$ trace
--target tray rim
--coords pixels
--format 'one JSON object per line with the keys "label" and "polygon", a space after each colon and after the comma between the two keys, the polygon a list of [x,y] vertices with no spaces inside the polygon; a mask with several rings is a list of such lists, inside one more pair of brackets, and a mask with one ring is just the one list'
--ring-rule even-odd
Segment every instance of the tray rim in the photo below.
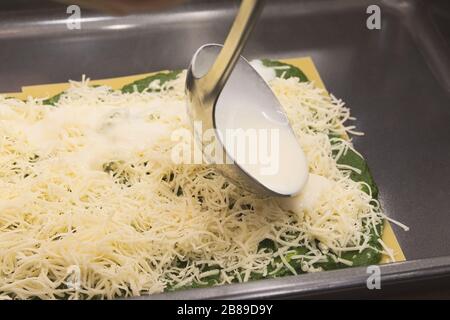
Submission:
{"label": "tray rim", "polygon": [[366,281],[370,274],[366,272],[368,267],[356,267],[330,271],[289,276],[275,279],[266,279],[244,283],[223,285],[215,287],[191,289],[136,297],[124,298],[128,300],[231,300],[236,299],[243,300],[266,299],[301,298],[317,298],[329,294],[339,292],[339,294],[348,293],[363,289],[367,291],[378,291],[379,294],[383,294],[383,287],[392,286],[409,285],[413,282],[419,285],[425,281],[450,276],[450,256],[413,260],[383,265],[376,265],[380,268],[381,276],[381,290],[367,290]]}

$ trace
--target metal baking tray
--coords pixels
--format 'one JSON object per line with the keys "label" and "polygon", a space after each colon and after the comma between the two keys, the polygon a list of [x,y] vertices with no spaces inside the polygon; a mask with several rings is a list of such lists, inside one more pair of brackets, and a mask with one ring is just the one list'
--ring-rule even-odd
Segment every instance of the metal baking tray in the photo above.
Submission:
{"label": "metal baking tray", "polygon": [[[276,58],[311,56],[330,92],[346,101],[357,118],[357,125],[367,136],[353,140],[356,146],[367,159],[380,190],[382,204],[388,215],[412,228],[408,233],[396,228],[396,234],[407,258],[406,262],[381,266],[382,290],[367,290],[365,285],[368,275],[365,268],[356,268],[203,289],[195,289],[153,296],[149,298],[246,298],[386,296],[390,293],[439,288],[439,292],[450,293],[450,3],[446,0],[302,0],[269,1],[244,54],[249,58],[265,57]],[[165,69],[186,68],[195,49],[206,42],[223,42],[238,6],[239,1],[184,1],[182,5],[163,11],[116,17],[82,9],[80,30],[69,30],[66,25],[67,20],[66,6],[45,1],[3,0],[0,8],[0,92],[20,91],[21,86],[79,79],[83,73],[93,78],[105,78]],[[381,30],[369,30],[366,26],[367,6],[377,4],[381,10]]]}

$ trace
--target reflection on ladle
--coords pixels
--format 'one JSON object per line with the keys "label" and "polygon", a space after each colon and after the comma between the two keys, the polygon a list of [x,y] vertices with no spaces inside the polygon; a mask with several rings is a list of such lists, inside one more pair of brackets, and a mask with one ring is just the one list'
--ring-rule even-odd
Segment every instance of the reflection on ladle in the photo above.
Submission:
{"label": "reflection on ladle", "polygon": [[[263,7],[263,1],[253,0],[243,0],[237,16],[223,47],[215,44],[207,44],[198,49],[193,58],[187,74],[186,89],[188,100],[188,112],[193,123],[198,121],[202,122],[202,130],[214,129],[216,141],[220,142],[225,154],[232,164],[219,163],[209,156],[209,163],[214,164],[224,175],[251,191],[273,196],[287,196],[298,194],[306,182],[308,175],[306,159],[280,104],[267,84],[250,64],[240,54],[255,23]],[[235,146],[237,140],[244,143],[244,152],[250,157],[242,157]],[[193,126],[197,141],[203,144],[201,132],[197,132]],[[233,139],[226,134],[233,131]],[[252,140],[251,135],[256,133],[256,140]],[[257,157],[256,163],[250,159]]]}

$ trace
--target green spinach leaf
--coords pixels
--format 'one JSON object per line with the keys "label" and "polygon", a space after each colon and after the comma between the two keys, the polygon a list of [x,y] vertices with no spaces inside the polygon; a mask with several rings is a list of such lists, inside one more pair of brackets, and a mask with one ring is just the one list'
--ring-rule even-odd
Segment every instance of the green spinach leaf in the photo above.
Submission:
{"label": "green spinach leaf", "polygon": [[63,94],[65,93],[63,92],[60,93],[43,101],[43,104],[46,105],[50,105],[55,106],[58,102]]}
{"label": "green spinach leaf", "polygon": [[[174,71],[158,73],[154,75],[138,80],[126,85],[121,89],[122,93],[131,93],[136,91],[138,92],[142,92],[149,87],[150,84],[154,81],[159,80],[161,85],[169,81],[176,79],[181,72],[181,70],[176,70]],[[150,93],[151,92],[160,90],[155,90],[149,89]]]}
{"label": "green spinach leaf", "polygon": [[275,69],[276,75],[278,77],[282,77],[285,79],[292,78],[290,77],[295,77],[299,78],[301,82],[305,82],[309,81],[309,80],[305,74],[298,68],[292,65],[278,61],[275,60],[263,59],[262,62],[264,66],[269,67],[288,67],[290,68],[282,69]]}

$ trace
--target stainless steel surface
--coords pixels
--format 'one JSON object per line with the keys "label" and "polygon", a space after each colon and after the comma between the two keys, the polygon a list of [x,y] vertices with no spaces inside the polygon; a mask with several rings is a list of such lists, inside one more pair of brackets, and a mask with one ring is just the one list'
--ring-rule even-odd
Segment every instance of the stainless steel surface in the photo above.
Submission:
{"label": "stainless steel surface", "polygon": [[[429,259],[435,257],[450,256],[450,128],[450,3],[445,0],[320,0],[288,1],[269,1],[244,54],[248,58],[266,57],[277,58],[311,56],[329,90],[348,103],[354,116],[358,117],[357,126],[367,134],[354,140],[357,149],[365,155],[380,188],[382,204],[387,214],[411,227],[409,233],[394,228],[408,259],[421,259],[406,277],[424,277],[440,264],[443,274],[448,274],[450,263],[446,258]],[[65,7],[39,1],[1,1],[0,11],[0,91],[14,91],[24,85],[80,79],[83,72],[96,79],[163,69],[185,68],[196,49],[204,43],[223,41],[237,9],[238,2],[222,1],[193,1],[167,12],[150,13],[126,17],[111,17],[92,12],[83,12],[82,30],[67,30]],[[314,289],[302,284],[310,278],[315,288],[345,287],[345,283],[332,282],[327,286],[328,277],[341,277],[350,281],[354,269],[271,281],[261,281],[242,286],[215,288],[223,295],[232,292],[242,292],[257,287],[261,295],[272,289],[281,292],[296,292],[303,295]],[[382,30],[368,30],[365,26],[367,16],[366,9],[371,3],[381,6]],[[386,266],[394,274],[400,275],[405,264]]]}
{"label": "stainless steel surface", "polygon": [[148,299],[198,299],[271,299],[294,298],[300,297],[305,298],[335,298],[339,299],[352,298],[376,298],[403,297],[409,293],[439,288],[440,297],[450,297],[450,256],[431,259],[408,261],[403,263],[384,265],[380,267],[381,280],[380,289],[367,290],[368,273],[365,267],[315,273],[253,282],[201,289],[196,289],[163,294],[150,297],[138,297],[137,300]]}
{"label": "stainless steel surface", "polygon": [[[253,101],[263,94],[273,95],[270,89],[251,66],[245,66],[249,64],[240,55],[258,19],[263,8],[263,0],[243,0],[239,10],[223,46],[211,44],[202,45],[195,53],[188,68],[186,80],[186,90],[188,111],[195,137],[202,147],[202,152],[210,141],[203,140],[203,131],[214,130],[216,143],[220,143],[221,139],[217,133],[215,118],[216,105],[219,97],[230,86],[226,86],[227,81],[232,81],[231,74],[235,75],[239,72],[239,81],[251,81],[260,85],[251,90],[240,93],[249,95]],[[279,195],[263,185],[257,178],[245,173],[236,161],[224,161],[224,157],[217,162],[211,155],[203,154],[210,164],[215,164],[221,173],[247,189],[247,190],[274,196]],[[272,102],[277,102],[274,112],[281,108],[277,100],[265,100],[265,105],[271,107]],[[226,146],[221,143],[220,147],[228,160],[230,150],[226,150]],[[195,122],[201,122],[201,132],[197,132]],[[236,63],[244,67],[235,68]]]}

